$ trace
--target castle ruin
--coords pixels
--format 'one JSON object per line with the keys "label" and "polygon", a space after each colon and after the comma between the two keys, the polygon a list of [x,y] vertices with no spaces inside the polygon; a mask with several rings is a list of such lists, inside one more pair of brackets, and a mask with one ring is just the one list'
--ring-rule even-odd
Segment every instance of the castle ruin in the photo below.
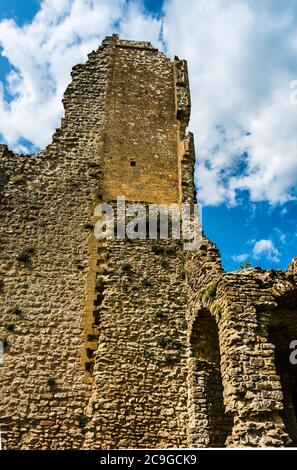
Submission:
{"label": "castle ruin", "polygon": [[4,346],[4,360],[0,367],[0,424],[5,449],[76,449],[222,447],[280,447],[297,445],[297,367],[289,361],[291,341],[297,340],[297,266],[293,261],[287,271],[247,269],[237,272],[223,272],[218,249],[204,237],[199,250],[185,251],[178,240],[130,240],[126,239],[98,240],[94,235],[94,207],[103,202],[115,203],[118,195],[124,195],[127,202],[167,204],[195,203],[193,134],[186,132],[190,115],[190,96],[186,62],[177,58],[171,61],[149,43],[123,40],[114,35],[105,39],[97,51],[89,54],[86,64],[73,67],[72,80],[64,95],[65,115],[49,146],[39,154],[16,155],[4,145],[0,145],[0,339]]}

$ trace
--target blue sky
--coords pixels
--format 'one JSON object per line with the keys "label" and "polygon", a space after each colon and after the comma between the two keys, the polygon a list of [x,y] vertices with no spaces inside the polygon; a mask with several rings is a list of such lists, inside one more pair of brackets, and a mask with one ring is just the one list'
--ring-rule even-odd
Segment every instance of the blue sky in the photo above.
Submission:
{"label": "blue sky", "polygon": [[[37,1],[33,0],[0,0],[0,19],[9,18],[13,19],[20,25],[32,20],[32,19],[39,9],[39,5]],[[9,72],[10,68],[9,62],[3,57],[1,57],[0,64],[0,79],[1,81],[5,80],[5,74]]]}
{"label": "blue sky", "polygon": [[203,224],[206,235],[216,242],[221,251],[224,268],[228,270],[238,269],[245,261],[263,268],[284,269],[296,253],[297,232],[296,222],[297,210],[296,192],[297,184],[297,96],[294,92],[297,85],[297,30],[297,1],[257,0],[188,0],[186,7],[184,0],[146,1],[102,0],[0,0],[0,106],[0,139],[17,151],[31,151],[47,144],[62,115],[61,96],[70,78],[70,67],[85,60],[87,52],[95,48],[104,36],[116,32],[126,38],[150,40],[170,56],[177,55],[188,60],[192,95],[192,116],[190,128],[195,134],[197,160],[196,179],[203,208]]}
{"label": "blue sky", "polygon": [[0,4],[1,8],[0,12],[1,18],[14,18],[19,24],[23,24],[27,21],[30,21],[37,12],[40,6],[38,0],[0,0]]}

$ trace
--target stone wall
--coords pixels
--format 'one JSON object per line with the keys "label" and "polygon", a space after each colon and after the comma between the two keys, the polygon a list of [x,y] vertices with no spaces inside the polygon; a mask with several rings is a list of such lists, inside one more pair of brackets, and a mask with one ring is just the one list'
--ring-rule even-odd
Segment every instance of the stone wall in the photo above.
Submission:
{"label": "stone wall", "polygon": [[124,195],[128,200],[161,203],[167,203],[178,202],[179,193],[178,136],[179,123],[176,118],[176,99],[174,81],[174,65],[170,60],[146,43],[140,43],[136,46],[128,41],[115,41],[115,45],[109,58],[109,72],[107,98],[106,104],[108,111],[105,116],[104,131],[104,140],[102,149],[104,178],[103,183],[103,200],[113,200],[119,195]]}
{"label": "stone wall", "polygon": [[[185,336],[186,287],[183,281],[183,253],[178,244],[161,247],[154,253],[151,241],[133,242],[111,242],[103,247],[93,235],[94,209],[97,204],[123,194],[131,201],[179,202],[182,178],[191,179],[194,159],[179,136],[180,121],[176,118],[175,64],[147,43],[121,41],[114,36],[104,40],[98,51],[91,53],[86,64],[74,67],[71,82],[64,95],[65,116],[50,145],[38,155],[15,155],[4,146],[0,147],[1,285],[0,299],[1,319],[0,339],[5,343],[4,363],[1,367],[1,402],[0,421],[5,448],[32,449],[60,449],[126,446],[186,446],[187,406]],[[180,162],[188,157],[191,163],[182,174]]]}
{"label": "stone wall", "polygon": [[82,336],[89,254],[90,218],[98,185],[97,178],[99,159],[96,149],[101,136],[101,123],[103,118],[107,76],[106,47],[101,47],[96,54],[92,53],[84,67],[78,66],[74,68],[72,82],[66,91],[64,100],[65,114],[60,130],[55,133],[52,144],[41,154],[28,156],[14,155],[3,148],[1,159],[1,267],[2,291],[0,296],[1,322],[1,338],[6,342],[4,363],[1,367],[1,411],[0,416],[4,445],[8,448],[81,448],[83,437],[77,422],[91,391],[89,385],[84,383],[84,369],[81,365]]}
{"label": "stone wall", "polygon": [[[296,442],[296,410],[294,414],[292,398],[293,388],[297,378],[296,367],[290,364],[290,342],[296,338],[296,328],[297,308],[296,294],[297,280],[296,271],[263,271],[259,268],[244,270],[232,273],[225,273],[221,270],[219,255],[214,245],[205,239],[199,251],[189,255],[186,264],[190,289],[189,312],[189,336],[194,328],[202,329],[206,310],[216,321],[219,338],[219,348],[225,412],[233,422],[233,428],[226,441],[227,445],[233,447],[258,447],[291,445]],[[208,415],[206,411],[204,423],[199,420],[199,431],[195,430],[195,443],[199,446],[203,446],[213,438],[209,432]],[[273,336],[271,329],[278,332],[278,340]],[[196,416],[192,414],[192,426],[195,421]],[[211,359],[208,359],[208,370],[211,366]],[[198,409],[203,407],[203,403],[197,405]],[[283,329],[287,332],[285,337]]]}
{"label": "stone wall", "polygon": [[146,42],[120,40],[116,35],[105,39],[97,51],[89,54],[86,64],[74,66],[71,83],[64,94],[65,116],[50,145],[38,155],[16,155],[0,144],[0,339],[5,345],[4,363],[0,365],[0,422],[3,444],[6,449],[84,449],[148,447],[283,446],[297,443],[297,370],[288,360],[290,343],[297,336],[296,259],[287,272],[248,269],[232,273],[224,273],[216,246],[205,238],[198,251],[183,251],[182,240],[97,240],[93,229],[98,220],[94,210],[102,201],[116,207],[116,196],[126,196],[126,202],[157,203],[194,203],[196,199],[193,170],[195,159],[193,134],[186,134],[190,113],[190,96],[186,62],[175,58],[172,62]]}
{"label": "stone wall", "polygon": [[91,419],[86,428],[85,448],[166,447],[174,447],[187,446],[187,405],[186,366],[187,362],[186,345],[187,330],[186,325],[186,289],[183,264],[183,248],[175,242],[129,241],[109,241],[100,249],[105,252],[97,277],[99,292],[97,309],[99,342],[95,355],[95,361],[93,373],[93,390],[86,413]]}

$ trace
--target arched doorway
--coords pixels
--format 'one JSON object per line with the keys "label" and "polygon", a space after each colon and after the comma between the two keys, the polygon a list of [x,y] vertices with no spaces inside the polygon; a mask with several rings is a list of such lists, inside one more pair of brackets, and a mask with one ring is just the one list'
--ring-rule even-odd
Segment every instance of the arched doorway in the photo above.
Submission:
{"label": "arched doorway", "polygon": [[218,329],[215,320],[207,309],[199,312],[199,313],[193,325],[191,339],[191,359],[189,411],[192,430],[192,439],[191,445],[199,447],[224,447],[226,439],[231,432],[232,426],[232,418],[225,413],[223,397],[223,388],[220,367],[220,355]]}

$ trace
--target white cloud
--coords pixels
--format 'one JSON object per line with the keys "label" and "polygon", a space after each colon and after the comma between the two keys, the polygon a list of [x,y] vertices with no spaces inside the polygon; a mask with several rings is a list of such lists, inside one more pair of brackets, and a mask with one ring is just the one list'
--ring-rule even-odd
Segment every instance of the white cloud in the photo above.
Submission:
{"label": "white cloud", "polygon": [[272,241],[272,240],[267,239],[263,239],[258,241],[257,241],[254,246],[252,252],[253,257],[256,259],[263,257],[270,261],[279,262],[280,253],[278,249],[277,249]]}
{"label": "white cloud", "polygon": [[[290,82],[297,79],[297,0],[282,2],[277,0],[190,0],[166,0],[164,12],[164,37],[168,55],[176,54],[188,60],[192,95],[192,114],[191,127],[195,134],[200,198],[204,204],[235,203],[238,190],[249,190],[252,201],[268,200],[271,204],[284,203],[294,197],[297,185],[297,145],[296,141],[297,107],[290,102]],[[30,24],[19,27],[12,21],[1,21],[0,26],[0,42],[3,52],[15,69],[8,77],[8,86],[12,99],[8,104],[0,82],[0,131],[11,148],[18,148],[23,137],[40,148],[48,144],[63,112],[61,99],[70,77],[71,66],[86,61],[87,53],[97,48],[103,37],[117,31],[122,37],[152,41],[158,47],[162,47],[160,36],[163,23],[145,12],[140,1],[129,2],[125,0],[43,0],[39,12]]]}
{"label": "white cloud", "polygon": [[118,33],[122,38],[129,39],[133,39],[146,41],[150,41],[157,47],[161,50],[163,46],[160,40],[161,26],[161,22],[160,20],[147,15],[144,10],[143,6],[141,2],[135,0],[129,3],[124,15],[122,16],[119,24],[119,28]]}
{"label": "white cloud", "polygon": [[245,253],[241,254],[232,256],[232,259],[237,262],[243,262],[247,260],[249,256],[248,253]]}
{"label": "white cloud", "polygon": [[20,27],[13,20],[5,20],[0,23],[0,44],[3,49],[2,55],[6,57],[14,68],[7,78],[7,87],[12,99],[9,103],[5,100],[3,86],[0,81],[0,130],[6,143],[15,149],[20,147],[19,139],[26,139],[38,147],[43,147],[50,143],[53,130],[58,126],[63,112],[62,97],[70,78],[70,72],[73,65],[85,62],[88,53],[97,48],[104,37],[118,31],[123,35],[129,38],[158,41],[160,23],[150,15],[144,13],[144,9],[140,2],[136,3],[122,0],[44,0],[41,4],[41,9],[30,24]]}
{"label": "white cloud", "polygon": [[200,196],[204,203],[213,204],[228,201],[235,204],[237,190],[248,190],[253,201],[267,200],[273,204],[290,200],[294,196],[297,180],[297,146],[296,142],[297,106],[290,103],[289,96],[291,92],[289,86],[291,80],[297,79],[297,4],[295,0],[283,2],[275,0],[198,0],[187,2],[187,8],[181,0],[167,0],[165,10],[165,23],[164,32],[170,54],[176,54],[188,60],[192,95],[192,115],[191,126],[196,136]]}
{"label": "white cloud", "polygon": [[276,227],[273,229],[276,236],[277,237],[278,237],[279,242],[284,245],[286,243],[287,239],[287,236],[278,228]]}

